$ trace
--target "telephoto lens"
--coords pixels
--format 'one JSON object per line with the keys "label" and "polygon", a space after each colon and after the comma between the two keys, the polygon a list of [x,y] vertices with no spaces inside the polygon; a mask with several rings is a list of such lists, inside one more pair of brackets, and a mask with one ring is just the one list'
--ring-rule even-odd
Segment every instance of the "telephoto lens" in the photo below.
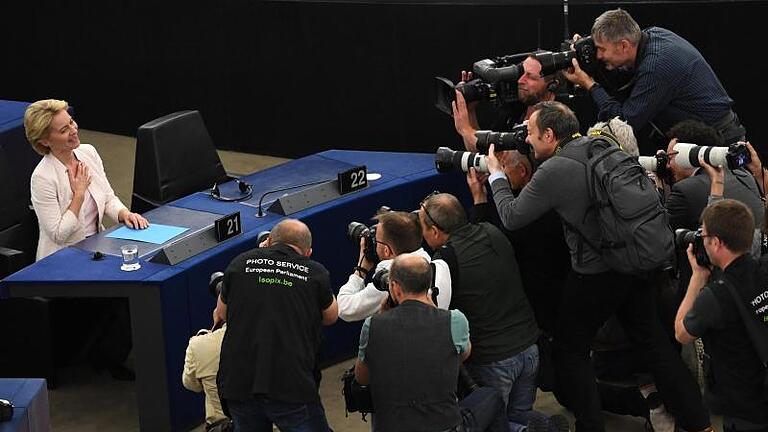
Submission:
{"label": "telephoto lens", "polygon": [[511,132],[495,132],[487,130],[481,130],[474,133],[477,139],[476,145],[479,153],[487,155],[491,144],[493,144],[495,152],[503,151],[516,150],[522,154],[526,155],[530,153],[530,147],[526,141],[528,133],[527,125],[521,124],[515,126]]}
{"label": "telephoto lens", "polygon": [[435,165],[438,172],[445,173],[455,171],[468,172],[470,168],[475,168],[478,172],[489,173],[486,162],[486,156],[478,153],[462,151],[455,151],[445,147],[439,147],[436,153],[435,160]]}
{"label": "telephoto lens", "polygon": [[675,159],[676,163],[682,167],[690,169],[700,167],[702,161],[713,166],[720,166],[727,167],[732,170],[745,166],[751,162],[751,158],[746,143],[740,142],[726,147],[699,146],[695,144],[687,143],[677,143],[673,149],[679,153]]}

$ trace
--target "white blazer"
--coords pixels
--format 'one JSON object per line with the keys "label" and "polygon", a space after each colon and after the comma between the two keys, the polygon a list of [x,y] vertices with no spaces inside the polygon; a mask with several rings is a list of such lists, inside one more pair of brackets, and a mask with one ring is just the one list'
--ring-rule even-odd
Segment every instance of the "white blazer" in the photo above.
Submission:
{"label": "white blazer", "polygon": [[[40,230],[36,259],[39,260],[65,247],[85,239],[85,230],[82,215],[76,215],[68,209],[71,203],[73,195],[65,165],[50,153],[43,157],[33,172],[31,179],[31,200],[38,219]],[[98,211],[99,232],[104,229],[102,222],[104,214],[117,222],[119,212],[126,208],[115,194],[109,183],[104,170],[102,161],[94,147],[88,144],[81,144],[74,152],[76,157],[87,166],[92,179],[88,189],[96,203]]]}

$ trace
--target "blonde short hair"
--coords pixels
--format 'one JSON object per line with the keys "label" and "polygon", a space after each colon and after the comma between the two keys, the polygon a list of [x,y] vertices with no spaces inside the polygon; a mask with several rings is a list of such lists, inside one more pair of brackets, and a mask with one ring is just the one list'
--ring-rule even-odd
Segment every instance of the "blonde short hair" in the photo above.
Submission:
{"label": "blonde short hair", "polygon": [[638,157],[639,153],[638,144],[631,125],[620,119],[618,116],[611,119],[607,122],[598,122],[588,130],[588,135],[605,134],[615,138],[621,149],[632,156]]}
{"label": "blonde short hair", "polygon": [[27,139],[35,151],[43,156],[50,152],[50,148],[40,143],[40,141],[47,137],[52,119],[56,114],[62,110],[67,110],[69,107],[67,101],[52,99],[48,99],[35,102],[29,105],[26,110],[24,117],[24,126]]}

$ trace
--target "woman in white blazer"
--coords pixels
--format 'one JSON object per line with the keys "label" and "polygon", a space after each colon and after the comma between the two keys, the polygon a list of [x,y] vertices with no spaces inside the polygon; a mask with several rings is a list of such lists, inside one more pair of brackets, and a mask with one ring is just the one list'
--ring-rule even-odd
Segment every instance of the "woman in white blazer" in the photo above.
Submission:
{"label": "woman in white blazer", "polygon": [[31,200],[39,222],[40,232],[37,254],[38,260],[104,229],[102,221],[105,214],[112,219],[124,223],[128,228],[141,229],[148,227],[148,221],[139,214],[130,212],[114,193],[105,174],[101,158],[93,146],[80,143],[77,124],[67,111],[68,103],[60,100],[48,99],[35,102],[27,108],[24,118],[26,136],[35,151],[44,156],[31,176]]}

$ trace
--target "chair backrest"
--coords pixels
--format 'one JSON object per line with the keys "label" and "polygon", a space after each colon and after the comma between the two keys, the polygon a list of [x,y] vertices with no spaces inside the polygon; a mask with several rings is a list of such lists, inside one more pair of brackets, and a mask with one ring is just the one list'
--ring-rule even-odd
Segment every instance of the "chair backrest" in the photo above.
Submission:
{"label": "chair backrest", "polygon": [[137,143],[134,174],[132,210],[142,212],[200,190],[212,187],[214,183],[226,180],[227,176],[199,111],[188,110],[173,113],[151,121],[139,127],[137,134]]}
{"label": "chair backrest", "polygon": [[17,177],[17,170],[13,170],[10,162],[2,146],[0,148],[0,184],[5,186],[0,188],[0,277],[6,276],[35,261],[39,230],[36,215],[30,208],[30,200],[28,191],[22,190],[14,186],[21,182]]}

